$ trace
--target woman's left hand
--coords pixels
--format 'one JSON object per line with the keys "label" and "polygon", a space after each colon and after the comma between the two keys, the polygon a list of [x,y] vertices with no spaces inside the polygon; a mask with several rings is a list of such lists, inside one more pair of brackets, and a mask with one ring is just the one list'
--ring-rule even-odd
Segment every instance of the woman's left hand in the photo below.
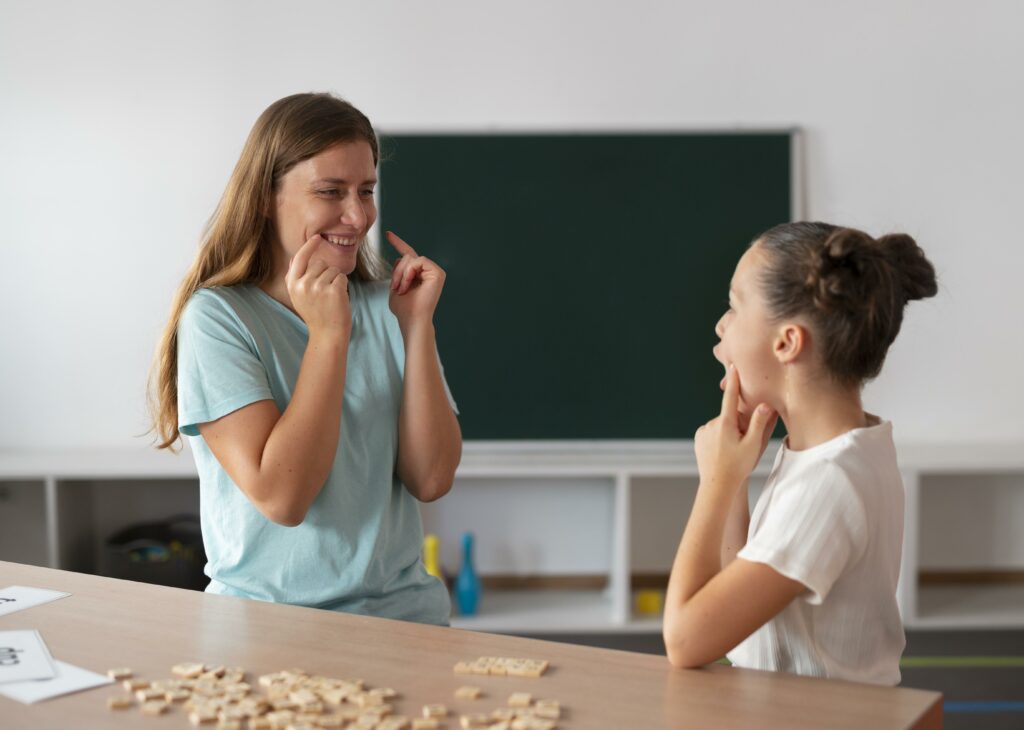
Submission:
{"label": "woman's left hand", "polygon": [[443,269],[430,259],[418,255],[410,245],[389,230],[386,234],[388,242],[403,256],[394,267],[392,278],[389,305],[391,310],[397,318],[404,333],[410,325],[418,323],[430,324],[443,287],[446,275]]}
{"label": "woman's left hand", "polygon": [[763,454],[779,416],[768,406],[762,403],[756,408],[749,421],[746,430],[742,430],[741,415],[738,410],[740,383],[739,376],[734,365],[730,365],[727,373],[721,412],[719,416],[698,429],[695,436],[695,447],[701,484],[726,489],[737,488],[748,478]]}

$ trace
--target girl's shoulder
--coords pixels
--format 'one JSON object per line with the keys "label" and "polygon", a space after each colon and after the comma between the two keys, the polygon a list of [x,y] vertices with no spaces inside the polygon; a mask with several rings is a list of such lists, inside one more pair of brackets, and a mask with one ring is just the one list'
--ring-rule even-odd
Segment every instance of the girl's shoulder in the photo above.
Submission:
{"label": "girl's shoulder", "polygon": [[881,420],[870,415],[868,426],[853,429],[840,437],[828,457],[829,461],[848,474],[856,481],[869,480],[880,472],[888,471],[897,468],[895,447],[891,422]]}
{"label": "girl's shoulder", "polygon": [[802,451],[790,451],[783,447],[776,479],[782,489],[791,488],[799,491],[803,499],[815,495],[822,500],[873,503],[902,485],[892,434],[892,423],[878,420],[865,427],[851,430],[827,442]]}
{"label": "girl's shoulder", "polygon": [[799,451],[790,450],[785,440],[782,445],[782,461],[791,466],[807,466],[827,462],[839,465],[858,463],[865,460],[869,461],[895,455],[892,424],[870,415],[866,426],[849,430],[827,441]]}

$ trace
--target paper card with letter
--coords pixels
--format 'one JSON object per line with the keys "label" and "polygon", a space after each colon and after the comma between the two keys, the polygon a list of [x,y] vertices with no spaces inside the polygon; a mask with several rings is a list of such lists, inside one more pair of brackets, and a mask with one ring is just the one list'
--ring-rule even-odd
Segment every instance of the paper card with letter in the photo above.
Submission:
{"label": "paper card with letter", "polygon": [[12,630],[10,631],[0,631],[0,683],[19,682],[27,680],[52,679],[56,674],[54,662],[47,647],[37,630]]}
{"label": "paper card with letter", "polygon": [[111,684],[112,680],[106,676],[57,660],[56,665],[57,675],[52,679],[40,681],[29,681],[0,685],[0,695],[28,704],[62,695]]}
{"label": "paper card with letter", "polygon": [[69,593],[46,589],[15,585],[0,589],[0,616],[62,598],[70,595]]}

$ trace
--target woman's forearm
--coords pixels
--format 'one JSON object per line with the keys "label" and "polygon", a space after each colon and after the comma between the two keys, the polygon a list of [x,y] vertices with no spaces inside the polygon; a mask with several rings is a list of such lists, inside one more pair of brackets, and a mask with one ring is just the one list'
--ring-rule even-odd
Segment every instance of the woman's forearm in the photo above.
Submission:
{"label": "woman's forearm", "polygon": [[271,431],[261,456],[259,480],[266,490],[278,495],[275,501],[282,522],[296,525],[300,522],[326,481],[332,468],[340,436],[342,407],[347,360],[348,336],[332,332],[323,335],[311,333],[291,401]]}
{"label": "woman's forearm", "polygon": [[462,440],[458,421],[449,402],[443,382],[436,347],[434,327],[429,323],[403,329],[406,354],[403,392],[399,418],[399,444],[397,470],[399,477],[412,494],[422,501],[431,501],[444,495],[450,490],[461,455]]}

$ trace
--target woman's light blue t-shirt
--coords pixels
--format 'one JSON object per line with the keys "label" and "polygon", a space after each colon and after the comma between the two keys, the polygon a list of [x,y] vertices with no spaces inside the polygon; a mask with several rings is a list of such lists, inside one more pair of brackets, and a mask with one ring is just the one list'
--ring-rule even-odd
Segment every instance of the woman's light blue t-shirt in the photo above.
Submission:
{"label": "woman's light blue t-shirt", "polygon": [[196,428],[259,400],[273,400],[283,413],[291,400],[308,340],[308,330],[301,318],[256,286],[244,285],[198,290],[187,303],[177,328],[179,431],[189,437],[200,478],[201,519],[210,592],[441,625],[449,623],[450,601],[443,583],[425,571],[420,555],[423,536],[417,500],[408,492],[395,473],[398,445],[398,418],[403,386],[404,346],[398,324],[388,306],[389,282],[349,282],[352,320],[342,412],[341,435],[330,475],[299,526],[285,528],[264,517],[227,475]]}

